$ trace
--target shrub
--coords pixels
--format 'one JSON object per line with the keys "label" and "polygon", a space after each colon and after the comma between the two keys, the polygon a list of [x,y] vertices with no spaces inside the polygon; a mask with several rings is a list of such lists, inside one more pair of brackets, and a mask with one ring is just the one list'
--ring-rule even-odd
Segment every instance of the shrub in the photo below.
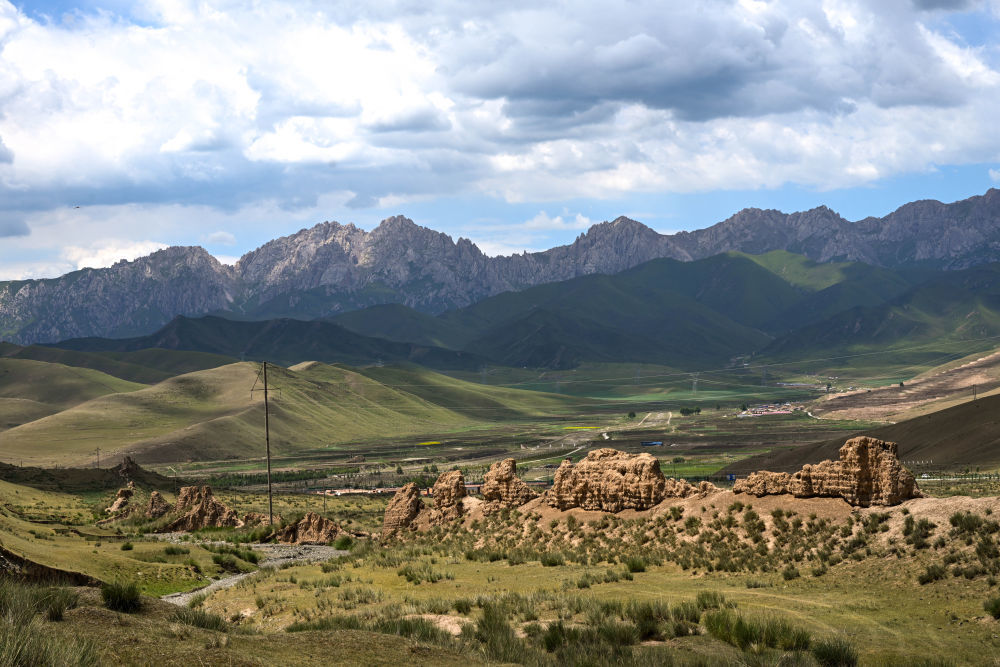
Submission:
{"label": "shrub", "polygon": [[171,556],[176,555],[185,555],[190,553],[190,550],[188,548],[175,545],[168,545],[164,551],[165,555]]}
{"label": "shrub", "polygon": [[127,541],[123,543],[122,543],[120,547],[121,551],[130,551],[134,549],[134,545],[131,542]]}
{"label": "shrub", "polygon": [[855,667],[858,663],[858,655],[856,649],[846,640],[842,638],[832,638],[834,639],[819,640],[812,645],[812,653],[818,664],[822,667]]}
{"label": "shrub", "polygon": [[113,582],[102,585],[101,593],[104,604],[110,610],[129,613],[140,611],[142,605],[141,595],[137,582]]}
{"label": "shrub", "polygon": [[207,598],[207,593],[200,593],[193,596],[189,601],[187,606],[192,609],[200,607],[204,602]]}
{"label": "shrub", "polygon": [[463,615],[467,615],[471,612],[472,606],[472,602],[468,599],[464,598],[460,598],[455,600],[453,604],[456,611]]}
{"label": "shrub", "polygon": [[548,567],[561,566],[565,564],[565,560],[562,554],[558,552],[546,552],[541,554],[540,559],[541,566]]}
{"label": "shrub", "polygon": [[65,588],[51,588],[46,593],[44,597],[46,608],[46,616],[48,620],[56,622],[63,620],[64,614],[66,610],[76,607],[78,602],[79,596],[75,591]]}
{"label": "shrub", "polygon": [[704,610],[715,609],[720,608],[726,605],[725,596],[720,593],[713,591],[702,591],[697,594],[695,602],[699,609]]}
{"label": "shrub", "polygon": [[748,619],[727,609],[706,613],[704,624],[709,634],[720,640],[738,647],[743,650],[755,645],[786,650],[807,650],[810,644],[810,637],[807,631],[791,626],[786,620],[773,617],[766,617],[758,619]]}
{"label": "shrub", "polygon": [[489,603],[484,606],[482,615],[475,625],[475,638],[482,643],[483,652],[489,660],[510,663],[525,663],[526,648],[522,640],[518,638],[507,619],[503,609],[500,605]]}
{"label": "shrub", "polygon": [[353,540],[351,536],[344,534],[337,537],[333,544],[334,548],[341,550],[350,550],[353,545]]}
{"label": "shrub", "polygon": [[922,585],[942,579],[946,576],[946,571],[945,566],[938,564],[927,565],[925,572],[919,575],[918,582]]}
{"label": "shrub", "polygon": [[633,573],[644,572],[646,571],[647,563],[643,558],[636,556],[627,558],[625,564],[628,571]]}
{"label": "shrub", "polygon": [[183,623],[191,626],[214,631],[225,632],[228,630],[228,624],[222,617],[197,609],[182,608],[177,609],[172,615],[171,620]]}
{"label": "shrub", "polygon": [[1000,597],[995,597],[987,600],[984,604],[984,610],[988,612],[994,619],[1000,619]]}
{"label": "shrub", "polygon": [[793,565],[789,563],[781,572],[783,578],[787,581],[795,579],[800,577],[800,572]]}

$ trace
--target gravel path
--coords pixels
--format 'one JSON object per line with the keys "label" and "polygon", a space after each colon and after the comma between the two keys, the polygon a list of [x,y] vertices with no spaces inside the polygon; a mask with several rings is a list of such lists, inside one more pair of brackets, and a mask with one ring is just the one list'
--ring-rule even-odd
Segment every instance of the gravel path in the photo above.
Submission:
{"label": "gravel path", "polygon": [[[330,546],[321,545],[267,544],[246,545],[262,555],[259,567],[279,567],[288,563],[316,560],[326,560],[335,557],[349,554],[349,551],[336,549]],[[227,575],[204,586],[190,591],[165,595],[160,599],[184,607],[195,596],[231,587],[253,572]],[[165,541],[180,543],[182,533],[168,533],[157,536]],[[210,541],[196,542],[187,540],[184,544],[225,544],[227,543]]]}

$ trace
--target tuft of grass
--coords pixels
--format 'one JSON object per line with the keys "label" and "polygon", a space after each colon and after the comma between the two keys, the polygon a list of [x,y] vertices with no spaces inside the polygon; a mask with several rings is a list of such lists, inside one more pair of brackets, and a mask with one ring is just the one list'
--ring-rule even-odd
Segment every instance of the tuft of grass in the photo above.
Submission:
{"label": "tuft of grass", "polygon": [[557,552],[545,552],[540,555],[540,562],[542,566],[547,567],[563,566],[565,563],[565,559],[561,553]]}
{"label": "tuft of grass", "polygon": [[80,596],[75,591],[65,588],[50,588],[45,596],[46,610],[46,616],[49,621],[57,622],[63,620],[64,616],[66,610],[76,607]]}
{"label": "tuft of grass", "polygon": [[984,602],[984,610],[990,614],[995,619],[1000,619],[1000,597],[993,597]]}
{"label": "tuft of grass", "polygon": [[195,627],[220,632],[226,632],[229,628],[228,623],[221,617],[217,615],[209,613],[199,609],[193,609],[180,607],[172,615],[171,620]]}
{"label": "tuft of grass", "polygon": [[142,606],[141,594],[138,584],[134,582],[113,582],[102,585],[101,593],[104,604],[108,609],[125,613],[131,613],[139,611]]}
{"label": "tuft of grass", "polygon": [[855,667],[858,663],[858,654],[856,649],[846,640],[842,638],[834,638],[815,641],[811,648],[813,656],[821,667]]}
{"label": "tuft of grass", "polygon": [[810,645],[810,636],[807,631],[791,626],[787,620],[775,617],[748,618],[727,609],[706,613],[704,621],[705,627],[710,634],[720,640],[745,650],[753,646],[761,646],[796,651],[807,650]]}
{"label": "tuft of grass", "polygon": [[646,559],[636,556],[627,558],[625,564],[628,571],[634,573],[645,572],[647,567]]}

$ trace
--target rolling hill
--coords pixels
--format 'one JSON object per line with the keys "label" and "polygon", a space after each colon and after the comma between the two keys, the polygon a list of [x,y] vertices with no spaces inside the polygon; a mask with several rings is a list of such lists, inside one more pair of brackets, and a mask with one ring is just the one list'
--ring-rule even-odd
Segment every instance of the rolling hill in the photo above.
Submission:
{"label": "rolling hill", "polygon": [[[182,375],[144,389],[102,396],[0,433],[0,458],[10,462],[24,461],[31,465],[89,464],[99,446],[104,456],[129,453],[139,462],[166,462],[260,456],[264,419],[261,393],[250,393],[256,383],[260,364],[243,362]],[[352,370],[310,362],[287,369],[272,366],[271,441],[275,454],[286,454],[362,441],[429,433],[453,432],[496,418],[530,418],[562,412],[570,399],[534,392],[489,388],[444,377],[425,370],[371,369],[383,382]]]}
{"label": "rolling hill", "polygon": [[118,393],[123,394],[143,389],[146,385],[126,381],[95,370],[24,359],[0,358],[0,431],[36,420],[100,396]]}
{"label": "rolling hill", "polygon": [[197,318],[178,317],[152,335],[127,339],[82,338],[57,343],[59,348],[68,350],[107,353],[138,353],[152,349],[180,350],[221,355],[238,359],[267,360],[278,364],[289,365],[308,360],[359,365],[380,362],[389,363],[410,362],[441,369],[474,369],[483,362],[471,354],[411,343],[400,343],[358,334],[331,322],[320,320],[309,322],[289,319],[271,320],[259,322],[229,320],[214,315]]}

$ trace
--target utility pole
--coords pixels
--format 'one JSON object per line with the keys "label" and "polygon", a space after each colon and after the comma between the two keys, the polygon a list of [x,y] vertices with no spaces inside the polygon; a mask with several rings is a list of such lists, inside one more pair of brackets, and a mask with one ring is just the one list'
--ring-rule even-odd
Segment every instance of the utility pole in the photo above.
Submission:
{"label": "utility pole", "polygon": [[271,476],[271,462],[269,436],[269,421],[268,398],[267,367],[266,361],[263,362],[263,382],[265,417],[265,440],[266,446],[267,468],[268,501],[269,517],[269,525],[273,525],[273,506]]}
{"label": "utility pole", "polygon": [[692,376],[693,385],[692,386],[692,391],[693,393],[697,393],[698,381],[699,377],[699,373],[693,373]]}
{"label": "utility pole", "polygon": [[100,449],[98,446],[96,449],[96,468],[99,469],[100,467]]}
{"label": "utility pole", "polygon": [[976,401],[977,399],[977,385],[975,384],[973,384],[973,400]]}

